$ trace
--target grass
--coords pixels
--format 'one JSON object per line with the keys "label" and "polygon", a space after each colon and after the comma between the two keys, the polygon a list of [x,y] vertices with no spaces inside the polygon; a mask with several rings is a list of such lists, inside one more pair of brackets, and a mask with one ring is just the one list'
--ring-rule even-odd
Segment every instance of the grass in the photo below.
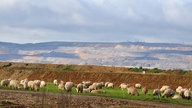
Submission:
{"label": "grass", "polygon": [[[103,88],[101,89],[107,92],[103,94],[84,93],[77,93],[75,89],[75,87],[73,87],[72,92],[72,94],[76,95],[93,96],[109,97],[113,98],[126,99],[133,100],[148,101],[159,102],[166,103],[170,103],[186,105],[192,105],[192,100],[182,99],[176,100],[172,100],[174,99],[168,98],[154,97],[152,94],[153,91],[151,90],[150,89],[147,95],[142,94],[141,89],[138,89],[138,91],[140,95],[138,96],[129,95],[127,94],[127,90],[121,90],[121,89],[116,87],[114,88]],[[58,90],[57,86],[56,86],[52,83],[48,83],[45,89],[41,88],[39,92],[54,93],[59,93],[66,94],[66,92]],[[11,89],[8,87],[0,87],[0,89]],[[21,91],[25,91],[27,90],[21,89]],[[11,90],[13,90],[12,88]],[[29,91],[28,89],[27,91]]]}

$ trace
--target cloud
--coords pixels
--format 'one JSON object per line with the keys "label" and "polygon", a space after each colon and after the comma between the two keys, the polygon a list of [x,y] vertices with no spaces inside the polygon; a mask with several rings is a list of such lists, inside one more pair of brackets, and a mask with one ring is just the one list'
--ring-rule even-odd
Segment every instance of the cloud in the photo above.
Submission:
{"label": "cloud", "polygon": [[188,0],[168,0],[164,1],[160,0],[155,1],[153,0],[128,0],[74,0],[40,0],[42,1],[34,0],[2,0],[2,2],[0,5],[0,33],[2,41],[6,41],[21,42],[21,43],[37,41],[39,42],[44,41],[58,41],[62,40],[79,41],[113,41],[136,40],[140,40],[148,42],[150,41],[159,42],[163,42],[167,40],[167,37],[171,37],[172,41],[170,42],[183,42],[192,43],[192,36],[191,38],[192,31],[192,17],[191,13],[192,7],[192,1]]}

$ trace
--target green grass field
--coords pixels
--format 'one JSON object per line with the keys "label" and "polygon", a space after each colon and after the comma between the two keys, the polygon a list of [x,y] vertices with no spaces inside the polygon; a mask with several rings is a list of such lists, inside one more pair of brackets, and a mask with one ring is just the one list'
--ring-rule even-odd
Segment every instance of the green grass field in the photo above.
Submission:
{"label": "green grass field", "polygon": [[[140,95],[138,96],[129,95],[127,94],[127,90],[121,90],[121,89],[116,87],[114,88],[103,88],[101,89],[107,92],[102,94],[85,93],[77,93],[75,89],[75,87],[73,87],[72,92],[72,94],[77,95],[94,96],[109,97],[113,98],[126,99],[133,100],[150,101],[157,102],[170,103],[179,104],[188,105],[192,105],[192,98],[191,100],[183,99],[174,100],[170,98],[154,97],[152,94],[153,90],[149,90],[148,94],[146,95],[142,94],[141,90],[139,88],[138,91]],[[62,93],[66,94],[66,92],[58,90],[57,86],[56,86],[52,83],[48,83],[46,87],[47,88],[41,88],[39,92],[56,93]],[[10,88],[6,87],[0,87],[0,89],[9,89],[10,91]],[[31,90],[27,90],[21,89],[21,91],[29,91]],[[13,90],[12,88],[11,90]]]}

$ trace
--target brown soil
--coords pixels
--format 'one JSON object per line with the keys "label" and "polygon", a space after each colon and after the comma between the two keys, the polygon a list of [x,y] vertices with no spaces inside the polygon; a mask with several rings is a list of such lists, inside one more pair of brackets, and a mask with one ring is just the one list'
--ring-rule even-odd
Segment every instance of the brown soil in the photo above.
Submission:
{"label": "brown soil", "polygon": [[186,106],[173,104],[154,102],[138,101],[134,100],[118,99],[109,98],[92,96],[71,95],[70,94],[66,95],[62,94],[40,93],[34,92],[14,91],[8,90],[0,90],[0,102],[3,103],[3,107],[9,106],[9,108],[26,108],[24,107],[31,108],[189,108],[192,106]]}

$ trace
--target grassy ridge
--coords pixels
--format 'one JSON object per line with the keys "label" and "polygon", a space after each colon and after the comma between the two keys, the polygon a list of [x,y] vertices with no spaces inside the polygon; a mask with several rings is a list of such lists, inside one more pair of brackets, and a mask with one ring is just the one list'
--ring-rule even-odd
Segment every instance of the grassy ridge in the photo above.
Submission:
{"label": "grassy ridge", "polygon": [[[127,90],[121,90],[121,89],[117,87],[113,88],[103,88],[101,89],[106,91],[106,93],[102,94],[85,93],[77,93],[75,89],[75,87],[73,87],[72,92],[72,94],[77,95],[94,96],[108,97],[115,98],[124,99],[135,100],[148,101],[159,102],[166,103],[170,103],[186,105],[192,105],[192,100],[182,99],[174,100],[170,98],[155,97],[152,94],[153,90],[149,90],[148,94],[146,95],[142,94],[141,89],[138,89],[138,91],[140,95],[138,96],[129,95],[127,94]],[[67,94],[66,92],[58,90],[57,86],[56,86],[52,83],[48,83],[46,87],[47,88],[41,88],[39,92],[54,93],[58,93]],[[11,88],[5,87],[0,87],[0,89],[9,89]],[[27,90],[21,89],[21,91],[29,91],[31,90]]]}

